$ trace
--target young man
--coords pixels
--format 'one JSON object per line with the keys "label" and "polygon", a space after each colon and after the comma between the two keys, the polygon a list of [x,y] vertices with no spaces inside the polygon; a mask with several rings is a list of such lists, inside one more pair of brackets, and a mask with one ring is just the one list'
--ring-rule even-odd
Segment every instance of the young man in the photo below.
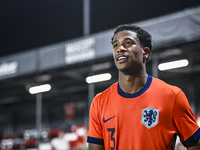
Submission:
{"label": "young man", "polygon": [[154,78],[147,74],[146,69],[146,63],[150,55],[152,47],[151,35],[143,29],[134,25],[120,25],[115,31],[112,39],[113,53],[115,64],[119,71],[119,81],[111,86],[103,92],[96,95],[91,105],[90,112],[90,120],[88,138],[89,150],[168,150],[173,150],[175,145],[176,136],[178,135],[183,143],[189,150],[196,149],[200,150],[199,143],[200,131],[190,107],[187,99],[182,90],[177,87],[169,85],[158,79]]}

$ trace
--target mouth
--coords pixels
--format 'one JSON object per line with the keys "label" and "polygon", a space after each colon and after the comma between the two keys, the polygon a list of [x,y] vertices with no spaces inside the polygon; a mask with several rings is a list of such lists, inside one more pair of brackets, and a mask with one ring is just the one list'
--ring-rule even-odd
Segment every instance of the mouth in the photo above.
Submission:
{"label": "mouth", "polygon": [[117,59],[118,62],[123,62],[127,61],[128,57],[126,56],[121,56],[117,57]]}

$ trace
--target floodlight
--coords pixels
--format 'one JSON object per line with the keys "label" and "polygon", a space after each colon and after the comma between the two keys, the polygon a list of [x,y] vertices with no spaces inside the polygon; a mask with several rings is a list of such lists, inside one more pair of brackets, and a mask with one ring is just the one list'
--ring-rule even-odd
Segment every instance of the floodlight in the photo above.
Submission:
{"label": "floodlight", "polygon": [[178,68],[184,67],[188,66],[189,62],[187,59],[183,59],[181,60],[173,61],[159,64],[158,67],[159,70],[161,71],[173,69]]}
{"label": "floodlight", "polygon": [[47,84],[43,84],[45,85],[41,85],[32,87],[29,88],[29,92],[32,94],[35,94],[45,92],[50,91],[51,87],[51,85]]}
{"label": "floodlight", "polygon": [[105,74],[101,74],[90,76],[87,77],[86,80],[87,83],[93,83],[105,81],[110,80],[112,76],[111,75],[110,73],[103,73]]}

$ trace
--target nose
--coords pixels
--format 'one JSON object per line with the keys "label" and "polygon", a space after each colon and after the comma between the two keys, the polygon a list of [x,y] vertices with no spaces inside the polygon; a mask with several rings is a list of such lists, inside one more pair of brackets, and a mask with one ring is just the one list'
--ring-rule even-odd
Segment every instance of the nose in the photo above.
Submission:
{"label": "nose", "polygon": [[117,53],[126,51],[127,49],[123,46],[125,45],[120,45],[118,49],[117,48]]}

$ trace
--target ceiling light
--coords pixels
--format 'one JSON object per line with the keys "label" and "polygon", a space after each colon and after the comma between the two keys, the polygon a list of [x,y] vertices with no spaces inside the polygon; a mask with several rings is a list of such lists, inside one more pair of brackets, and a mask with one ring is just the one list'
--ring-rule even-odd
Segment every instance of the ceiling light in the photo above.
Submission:
{"label": "ceiling light", "polygon": [[86,80],[87,83],[93,83],[105,81],[110,80],[112,76],[111,75],[110,73],[103,73],[105,74],[101,74],[90,76],[87,77]]}
{"label": "ceiling light", "polygon": [[32,94],[35,94],[45,92],[50,91],[51,87],[51,85],[47,84],[42,85],[36,86],[29,88],[29,92]]}
{"label": "ceiling light", "polygon": [[189,62],[187,59],[183,59],[181,60],[173,61],[159,64],[158,67],[159,70],[161,71],[173,69],[178,68],[184,67],[188,66]]}

